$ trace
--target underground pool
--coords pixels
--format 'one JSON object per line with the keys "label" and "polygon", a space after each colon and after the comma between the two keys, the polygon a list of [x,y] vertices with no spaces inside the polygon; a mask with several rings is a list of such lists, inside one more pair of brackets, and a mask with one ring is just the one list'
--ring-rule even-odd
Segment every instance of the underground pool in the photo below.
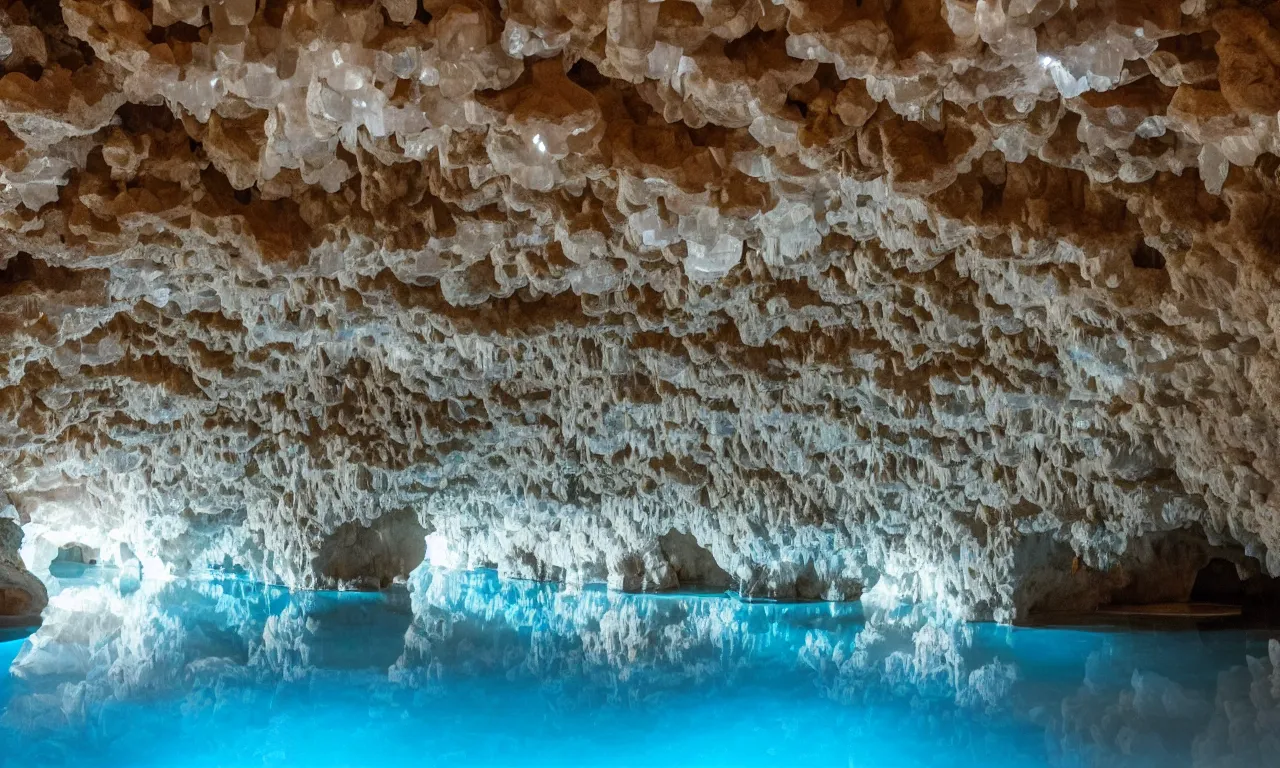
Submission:
{"label": "underground pool", "polygon": [[152,582],[117,570],[89,567],[51,580],[51,602],[34,634],[0,634],[0,752],[5,766],[325,767],[374,766],[919,766],[1005,768],[1020,766],[1270,766],[1280,761],[1280,632],[1263,629],[1029,628],[941,621],[919,609],[878,609],[858,603],[748,603],[723,594],[633,595],[498,578],[495,573],[418,569],[406,584],[381,593],[291,591],[219,575]]}

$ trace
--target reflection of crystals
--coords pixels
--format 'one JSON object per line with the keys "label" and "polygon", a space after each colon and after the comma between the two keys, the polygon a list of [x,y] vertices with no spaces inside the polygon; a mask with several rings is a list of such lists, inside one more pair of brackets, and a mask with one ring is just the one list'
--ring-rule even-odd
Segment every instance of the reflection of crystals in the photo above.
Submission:
{"label": "reflection of crystals", "polygon": [[[1012,615],[1005,540],[1035,526],[1085,554],[1126,548],[1135,527],[1199,522],[1275,565],[1275,517],[1250,512],[1275,478],[1249,417],[1224,426],[1159,417],[1166,394],[1267,420],[1266,392],[1235,375],[1268,367],[1267,301],[1230,300],[1240,287],[1268,285],[1252,226],[1276,147],[1275,112],[1227,51],[1242,34],[1213,37],[1228,18],[1131,20],[1134,4],[1015,0],[930,3],[569,3],[541,0],[454,4],[157,0],[152,4],[63,0],[50,28],[51,60],[11,25],[3,181],[8,247],[50,267],[5,288],[10,347],[0,373],[15,413],[0,425],[25,501],[50,529],[76,515],[152,563],[233,562],[291,584],[310,583],[316,548],[337,526],[448,493],[447,507],[511,495],[563,502],[549,573],[603,573],[678,520],[714,532],[734,574],[777,563],[784,547],[815,563],[867,541],[842,577],[889,572],[898,556],[974,548],[972,573],[936,557],[913,589],[976,615]],[[483,561],[538,569],[542,531],[512,530],[485,548]],[[1204,183],[1219,192],[1231,164],[1261,167],[1234,178],[1248,194],[1201,200],[1182,189],[1199,157]],[[1132,290],[1129,249],[1144,236],[1172,258]],[[1106,455],[1131,450],[1153,454],[1149,474],[1109,483]],[[623,436],[602,413],[637,400],[645,406]],[[599,497],[626,514],[581,513],[566,500]],[[1105,357],[1077,353],[1084,336],[1109,338]],[[731,409],[701,429],[693,415],[714,401]],[[1178,356],[1177,349],[1207,341],[1214,354]],[[583,519],[607,522],[610,532],[575,527]],[[639,519],[654,530],[617,533]],[[989,533],[971,515],[1002,521]]]}
{"label": "reflection of crystals", "polygon": [[[960,766],[990,765],[992,749],[1018,764],[1149,766],[1165,764],[1263,765],[1274,748],[1280,716],[1280,642],[1250,646],[1253,657],[1196,642],[1183,633],[1131,634],[1019,629],[938,621],[928,612],[816,604],[750,604],[722,597],[642,597],[497,580],[491,575],[418,571],[407,594],[293,593],[237,580],[141,582],[91,570],[87,578],[67,580],[56,589],[42,627],[24,643],[9,671],[16,685],[0,685],[0,748],[16,764],[60,765],[65,750],[94,765],[173,761],[168,733],[219,735],[208,742],[207,760],[240,764],[257,753],[291,755],[309,741],[333,739],[322,730],[335,720],[360,763],[387,762],[401,747],[466,757],[483,748],[470,734],[521,734],[522,752],[536,751],[588,718],[603,739],[578,757],[590,765],[659,727],[668,738],[653,756],[660,762],[686,762],[711,745],[735,764],[772,764],[755,739],[823,765],[846,753],[845,735],[879,736],[907,729],[914,743],[858,744],[863,758],[925,765],[945,751]],[[776,729],[761,733],[756,707],[769,707]],[[831,726],[818,732],[804,726],[817,719]],[[711,738],[690,743],[691,729]]]}

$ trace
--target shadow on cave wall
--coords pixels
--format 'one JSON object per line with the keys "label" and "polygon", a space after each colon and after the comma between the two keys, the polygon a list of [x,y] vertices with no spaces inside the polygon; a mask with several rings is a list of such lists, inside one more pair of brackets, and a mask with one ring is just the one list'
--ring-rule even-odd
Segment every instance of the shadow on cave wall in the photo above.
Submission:
{"label": "shadow on cave wall", "polygon": [[1246,618],[1262,620],[1269,624],[1280,624],[1280,578],[1267,575],[1256,559],[1242,555],[1233,559],[1214,557],[1197,573],[1190,596],[1192,602],[1217,603],[1242,606]]}
{"label": "shadow on cave wall", "polygon": [[691,589],[721,590],[729,588],[735,581],[731,575],[721,567],[710,550],[702,546],[692,534],[683,533],[673,528],[667,533],[659,537],[658,541],[661,552],[675,573],[676,584],[674,588]]}
{"label": "shadow on cave wall", "polygon": [[1125,552],[1104,569],[1084,566],[1067,544],[1051,540],[1048,536],[1027,538],[1019,550],[1019,558],[1024,565],[1016,598],[1019,622],[1040,623],[1047,618],[1086,621],[1097,612],[1150,609],[1161,605],[1174,613],[1184,610],[1190,619],[1207,618],[1198,614],[1239,606],[1243,620],[1250,624],[1280,624],[1280,578],[1270,577],[1258,559],[1246,554],[1243,546],[1227,543],[1212,543],[1201,526],[1195,525],[1184,528],[1148,534],[1131,541]]}
{"label": "shadow on cave wall", "polygon": [[427,532],[411,509],[403,509],[380,517],[367,526],[358,521],[349,522],[337,528],[326,540],[312,564],[320,589],[335,588],[370,590],[384,589],[397,581],[404,581],[425,559]]}

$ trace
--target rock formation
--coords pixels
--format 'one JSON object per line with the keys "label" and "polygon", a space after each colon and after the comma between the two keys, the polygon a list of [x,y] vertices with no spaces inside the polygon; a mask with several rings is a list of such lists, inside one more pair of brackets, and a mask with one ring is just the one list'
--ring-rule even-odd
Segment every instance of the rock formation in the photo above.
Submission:
{"label": "rock formation", "polygon": [[1280,575],[1280,316],[1280,126],[1280,3],[1238,0],[608,0],[380,0],[25,0],[0,7],[0,475],[35,549],[78,542],[157,571],[228,565],[292,586],[378,585],[406,574],[421,535],[458,566],[496,565],[504,574],[651,589],[721,572],[746,595],[846,599],[873,587],[891,596],[935,601],[960,617],[1013,620],[1037,608],[1186,595],[1198,567],[1218,556],[1248,572]]}
{"label": "rock formation", "polygon": [[49,601],[45,586],[39,579],[28,571],[18,553],[22,542],[23,534],[18,524],[10,519],[0,517],[0,627],[15,622],[26,624],[35,622]]}

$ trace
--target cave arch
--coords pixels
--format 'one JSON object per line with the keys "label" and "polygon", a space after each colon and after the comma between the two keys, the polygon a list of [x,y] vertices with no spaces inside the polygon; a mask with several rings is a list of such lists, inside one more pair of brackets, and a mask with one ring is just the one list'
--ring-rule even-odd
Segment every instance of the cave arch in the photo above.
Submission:
{"label": "cave arch", "polygon": [[52,558],[48,561],[45,571],[50,576],[56,579],[74,579],[82,577],[88,569],[103,563],[102,552],[97,548],[79,541],[72,540],[58,545]]}
{"label": "cave arch", "polygon": [[58,565],[95,566],[99,564],[100,558],[100,551],[95,547],[76,541],[70,541],[59,546],[53,559],[50,564],[51,568]]}
{"label": "cave arch", "polygon": [[427,529],[422,526],[413,510],[403,509],[382,516],[367,524],[357,520],[343,524],[327,537],[311,564],[318,587],[369,590],[386,588],[396,581],[404,579],[425,560]]}
{"label": "cave arch", "polygon": [[1280,578],[1267,575],[1255,559],[1246,557],[1229,559],[1222,557],[1213,557],[1197,573],[1190,595],[1191,602],[1219,603],[1240,606],[1247,616],[1272,621],[1280,619]]}
{"label": "cave arch", "polygon": [[719,564],[710,550],[702,545],[694,535],[673,529],[658,537],[658,543],[663,555],[675,573],[677,588],[726,589],[735,584],[735,579]]}

